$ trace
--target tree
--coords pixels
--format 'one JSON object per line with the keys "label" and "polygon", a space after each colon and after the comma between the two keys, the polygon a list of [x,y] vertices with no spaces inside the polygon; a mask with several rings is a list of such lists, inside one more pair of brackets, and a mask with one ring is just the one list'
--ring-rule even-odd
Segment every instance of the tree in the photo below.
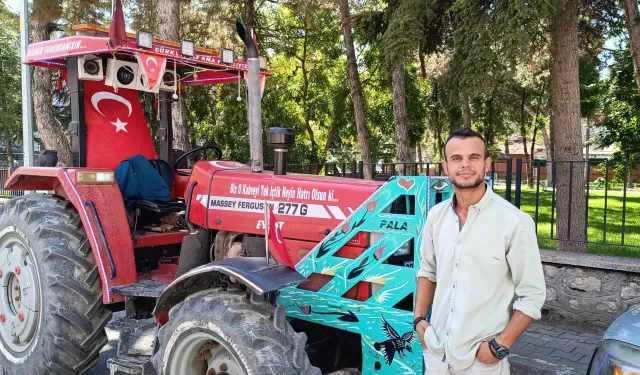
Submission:
{"label": "tree", "polygon": [[585,213],[584,169],[582,163],[574,164],[583,160],[582,136],[580,116],[579,55],[578,32],[578,16],[580,5],[579,0],[566,0],[551,18],[551,63],[550,67],[552,99],[551,125],[555,136],[553,143],[557,192],[558,229],[557,234],[558,241],[557,246],[559,250],[582,252],[587,252]]}
{"label": "tree", "polygon": [[[633,182],[630,177],[631,173],[640,159],[640,145],[637,140],[640,139],[640,100],[634,78],[635,65],[630,46],[614,54],[615,61],[610,70],[610,74],[604,85],[608,89],[603,101],[603,111],[606,119],[599,126],[600,130],[596,140],[601,147],[608,147],[615,144],[617,148],[612,161],[615,166],[616,174],[623,176],[631,187]],[[629,176],[625,176],[624,171],[625,167]]]}
{"label": "tree", "polygon": [[[34,114],[36,126],[46,149],[57,151],[58,161],[66,166],[72,166],[71,148],[61,124],[55,116],[53,109],[52,78],[52,70],[48,68],[35,67],[33,77],[33,98]],[[32,26],[32,42],[40,42],[49,40],[55,26],[54,21],[60,17],[62,10],[59,1],[47,0],[35,0],[33,3],[33,9],[31,18]]]}
{"label": "tree", "polygon": [[5,4],[0,2],[0,82],[3,82],[3,90],[0,90],[0,142],[4,143],[8,165],[11,166],[13,162],[12,147],[20,138],[21,132],[21,87],[20,58],[18,46],[19,20],[17,16],[9,12]]}
{"label": "tree", "polygon": [[[157,5],[157,29],[159,38],[175,42],[180,40],[180,0],[158,0]],[[187,152],[191,149],[189,142],[186,115],[185,100],[183,95],[179,94],[177,100],[172,101],[172,117],[173,139],[173,148]]]}
{"label": "tree", "polygon": [[411,156],[411,147],[409,141],[409,132],[405,93],[405,66],[413,54],[409,51],[417,51],[422,35],[418,32],[413,32],[423,30],[425,14],[428,10],[427,2],[419,0],[391,0],[388,5],[388,25],[382,37],[382,57],[385,65],[390,71],[393,99],[394,119],[396,142],[396,163],[412,163],[416,161]]}
{"label": "tree", "polygon": [[619,0],[624,10],[625,23],[628,31],[630,47],[632,55],[635,74],[635,81],[640,94],[640,14],[637,0]]}
{"label": "tree", "polygon": [[364,179],[372,179],[370,140],[370,133],[366,122],[364,108],[364,98],[361,85],[360,76],[358,70],[356,56],[349,18],[350,18],[350,13],[348,0],[338,0],[338,4],[347,62],[351,92],[351,96],[353,103],[356,124],[361,157],[364,167]]}

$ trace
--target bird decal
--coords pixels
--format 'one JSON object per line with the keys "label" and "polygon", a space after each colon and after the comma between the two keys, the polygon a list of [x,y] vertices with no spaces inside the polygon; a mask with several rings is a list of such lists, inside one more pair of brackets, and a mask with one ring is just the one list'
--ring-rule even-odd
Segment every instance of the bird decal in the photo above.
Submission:
{"label": "bird decal", "polygon": [[396,353],[402,358],[404,354],[404,350],[407,350],[409,353],[413,353],[411,346],[415,341],[417,337],[414,337],[414,331],[410,331],[401,336],[397,332],[382,316],[382,328],[388,339],[380,344],[381,350],[385,358],[388,365],[392,363]]}

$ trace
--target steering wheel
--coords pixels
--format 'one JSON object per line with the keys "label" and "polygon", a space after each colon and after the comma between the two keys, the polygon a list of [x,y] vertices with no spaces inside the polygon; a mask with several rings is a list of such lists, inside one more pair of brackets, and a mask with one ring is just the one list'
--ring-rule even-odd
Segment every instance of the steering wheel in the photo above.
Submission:
{"label": "steering wheel", "polygon": [[178,166],[181,161],[193,153],[204,150],[211,149],[215,151],[217,160],[222,159],[222,150],[218,147],[214,145],[204,146],[193,149],[183,154],[175,160],[173,167],[174,172],[179,175],[185,176],[189,176],[190,173],[178,170]]}

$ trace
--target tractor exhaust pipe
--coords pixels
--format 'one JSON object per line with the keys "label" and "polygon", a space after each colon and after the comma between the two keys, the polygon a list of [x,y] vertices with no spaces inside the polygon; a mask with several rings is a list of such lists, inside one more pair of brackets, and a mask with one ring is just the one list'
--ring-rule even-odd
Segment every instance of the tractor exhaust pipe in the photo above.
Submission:
{"label": "tractor exhaust pipe", "polygon": [[237,33],[244,43],[247,50],[248,58],[248,77],[246,78],[248,91],[248,110],[251,163],[252,172],[262,173],[263,169],[262,130],[261,96],[260,83],[260,64],[257,47],[252,37],[240,22],[236,22]]}

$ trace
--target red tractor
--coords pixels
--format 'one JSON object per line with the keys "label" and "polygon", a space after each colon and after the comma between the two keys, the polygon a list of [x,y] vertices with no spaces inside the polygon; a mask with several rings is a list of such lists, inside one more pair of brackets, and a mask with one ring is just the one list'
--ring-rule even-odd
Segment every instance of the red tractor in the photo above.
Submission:
{"label": "red tractor", "polygon": [[[294,134],[289,128],[269,128],[267,143],[276,150],[275,171],[263,171],[260,97],[268,71],[261,66],[254,39],[238,24],[238,33],[247,48],[248,62],[235,61],[232,51],[195,50],[192,43],[157,40],[146,33],[128,34],[126,44],[114,46],[106,29],[89,25],[76,26],[77,35],[30,45],[25,63],[61,71],[70,93],[73,166],[18,168],[4,186],[10,190],[49,191],[15,198],[0,209],[0,279],[4,291],[0,296],[0,362],[6,374],[85,374],[98,360],[100,350],[107,344],[106,324],[122,329],[117,359],[110,362],[112,373],[162,374],[320,374],[358,363],[359,357],[348,354],[360,345],[359,337],[311,323],[293,330],[290,320],[273,302],[273,292],[292,284],[310,292],[321,288],[330,277],[317,271],[305,279],[294,270],[269,259],[265,234],[265,203],[272,206],[293,263],[303,258],[371,196],[385,182],[286,174],[286,151],[293,146]],[[221,150],[213,144],[181,154],[172,148],[171,103],[188,86],[238,82],[246,79],[252,156],[249,164],[221,160]],[[156,136],[158,153],[148,129],[138,91],[156,93],[160,123]],[[336,255],[350,260],[358,257],[375,240],[364,230],[347,242]],[[375,291],[361,282],[344,295],[354,301],[366,301]],[[218,156],[213,160],[186,161],[201,150],[214,150]],[[394,254],[396,264],[413,263],[413,249]],[[112,322],[112,312],[124,311],[124,318]],[[200,324],[181,324],[198,317]],[[400,224],[386,224],[400,231]]]}

